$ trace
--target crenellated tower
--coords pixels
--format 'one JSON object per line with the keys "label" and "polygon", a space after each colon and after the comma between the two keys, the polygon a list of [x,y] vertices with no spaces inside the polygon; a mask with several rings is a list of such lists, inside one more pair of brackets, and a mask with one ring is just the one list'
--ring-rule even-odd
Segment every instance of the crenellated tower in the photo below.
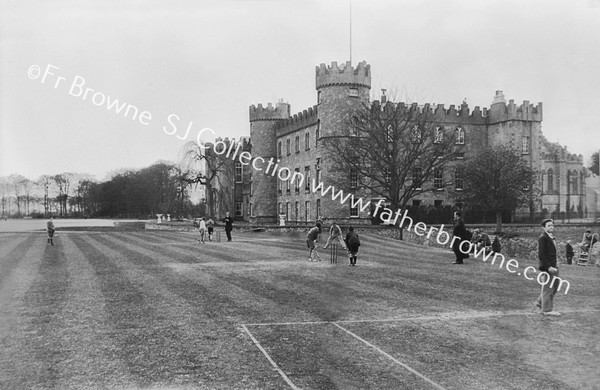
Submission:
{"label": "crenellated tower", "polygon": [[[261,104],[250,106],[249,111],[251,146],[251,153],[254,158],[261,157],[267,163],[272,157],[275,162],[277,161],[277,144],[276,129],[280,121],[290,118],[290,104],[279,101],[274,108],[270,102],[265,108]],[[252,210],[250,218],[251,222],[266,223],[273,223],[277,221],[277,177],[266,173],[253,171],[251,177],[251,188],[250,201],[252,205]]]}
{"label": "crenellated tower", "polygon": [[[332,62],[330,67],[322,64],[316,68],[316,78],[318,125],[321,143],[326,147],[329,137],[340,134],[351,121],[355,113],[368,108],[370,103],[371,73],[370,65],[363,61],[353,67],[349,60],[345,64],[340,65],[336,62]],[[324,197],[322,201],[325,218],[347,218],[349,214],[349,206],[340,203]],[[321,156],[320,164],[324,172],[328,175],[322,179],[327,183],[333,183],[347,179],[343,176],[349,172],[335,172],[328,155],[324,152]]]}

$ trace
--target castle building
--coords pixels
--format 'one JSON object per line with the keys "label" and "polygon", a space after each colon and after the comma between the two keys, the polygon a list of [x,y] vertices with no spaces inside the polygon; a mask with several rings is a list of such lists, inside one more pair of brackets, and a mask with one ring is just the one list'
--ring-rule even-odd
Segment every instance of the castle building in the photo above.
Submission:
{"label": "castle building", "polygon": [[[290,104],[282,101],[265,106],[261,104],[249,106],[251,154],[254,158],[260,157],[266,161],[272,158],[281,167],[287,167],[291,173],[302,173],[293,180],[283,180],[277,175],[249,170],[249,194],[244,194],[245,210],[241,212],[245,219],[259,223],[274,223],[282,216],[288,221],[299,223],[311,223],[318,217],[369,224],[371,209],[360,210],[332,199],[329,193],[324,196],[311,190],[312,181],[327,183],[332,177],[346,173],[335,172],[323,144],[326,139],[340,133],[346,120],[353,112],[375,104],[386,104],[385,95],[378,101],[371,102],[371,66],[363,61],[353,67],[349,61],[339,66],[335,61],[329,66],[322,64],[316,67],[316,105],[291,116]],[[441,104],[434,107],[425,104],[421,109],[432,110],[438,123],[455,134],[456,145],[460,149],[457,160],[467,159],[483,148],[498,145],[507,145],[520,151],[523,158],[538,175],[535,185],[539,201],[516,215],[545,212],[549,214],[569,210],[586,212],[586,174],[582,157],[571,154],[562,146],[548,142],[542,134],[542,102],[535,105],[526,100],[519,105],[512,100],[506,101],[502,92],[497,90],[490,107],[481,109],[477,106],[471,111],[465,101],[460,106],[451,105],[447,108]],[[447,166],[432,181],[433,191],[425,191],[413,199],[413,205],[453,205],[455,200],[451,193],[461,190],[461,179],[453,166]],[[359,191],[356,195],[368,198],[369,194]]]}

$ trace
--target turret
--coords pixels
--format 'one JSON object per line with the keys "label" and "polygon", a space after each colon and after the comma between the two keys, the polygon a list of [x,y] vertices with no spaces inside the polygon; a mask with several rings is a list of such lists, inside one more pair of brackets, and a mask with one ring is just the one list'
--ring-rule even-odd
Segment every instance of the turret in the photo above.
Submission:
{"label": "turret", "polygon": [[[260,157],[267,161],[272,158],[275,162],[277,159],[277,148],[276,129],[281,121],[288,119],[290,116],[290,104],[279,101],[274,108],[270,102],[265,108],[260,104],[257,106],[252,105],[249,109],[250,133],[252,148],[251,153],[254,158]],[[252,214],[257,217],[250,216],[251,222],[272,223],[277,220],[277,180],[275,176],[270,175],[266,175],[262,172],[252,171],[251,177],[252,185],[252,192],[250,197],[250,201],[253,206]],[[252,169],[246,166],[245,169]]]}

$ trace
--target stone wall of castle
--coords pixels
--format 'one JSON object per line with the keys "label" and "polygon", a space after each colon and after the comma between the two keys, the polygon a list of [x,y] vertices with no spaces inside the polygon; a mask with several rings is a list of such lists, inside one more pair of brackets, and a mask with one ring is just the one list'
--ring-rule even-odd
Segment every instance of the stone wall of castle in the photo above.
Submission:
{"label": "stone wall of castle", "polygon": [[[286,215],[287,220],[306,222],[322,217],[357,223],[370,223],[370,209],[351,217],[349,204],[340,205],[339,200],[332,200],[329,193],[324,196],[310,191],[312,179],[320,179],[326,187],[349,180],[349,172],[336,172],[324,146],[330,137],[343,133],[357,110],[368,109],[379,101],[370,102],[371,72],[370,65],[362,62],[353,67],[347,62],[341,66],[334,62],[329,66],[322,64],[316,68],[317,105],[292,116],[289,105],[280,103],[275,107],[250,106],[252,156],[276,157],[280,166],[303,175],[305,181],[297,191],[295,183],[290,183],[289,193],[285,182],[279,183],[276,177],[266,177],[261,173],[252,175],[253,191],[252,198],[255,220],[270,219],[281,213]],[[433,113],[437,123],[451,133],[458,131],[464,132],[464,143],[456,144],[462,151],[462,155],[444,169],[444,178],[447,185],[442,189],[423,193],[414,198],[415,204],[430,205],[454,204],[455,165],[471,157],[487,146],[508,145],[521,152],[522,156],[538,174],[539,180],[534,189],[543,195],[536,209],[565,210],[567,204],[585,206],[585,194],[568,193],[566,178],[568,173],[578,172],[579,185],[585,187],[582,157],[554,150],[544,138],[541,130],[542,114],[542,103],[534,105],[526,101],[517,106],[512,99],[506,102],[502,91],[497,91],[489,109],[476,107],[471,112],[465,101],[460,106],[424,105],[421,109]],[[550,168],[554,170],[556,190],[546,191],[548,185],[544,181]],[[363,196],[369,201],[369,193],[353,192],[356,197]],[[528,207],[518,211],[523,214],[529,213]],[[321,172],[318,178],[317,167]]]}

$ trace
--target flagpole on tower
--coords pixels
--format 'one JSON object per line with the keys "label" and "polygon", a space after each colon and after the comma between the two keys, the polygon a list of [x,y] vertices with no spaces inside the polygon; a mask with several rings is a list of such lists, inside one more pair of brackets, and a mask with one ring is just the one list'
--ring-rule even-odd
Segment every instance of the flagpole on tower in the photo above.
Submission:
{"label": "flagpole on tower", "polygon": [[352,0],[349,0],[349,7],[350,11],[349,22],[349,50],[350,56],[349,61],[350,59],[350,65],[352,65]]}

